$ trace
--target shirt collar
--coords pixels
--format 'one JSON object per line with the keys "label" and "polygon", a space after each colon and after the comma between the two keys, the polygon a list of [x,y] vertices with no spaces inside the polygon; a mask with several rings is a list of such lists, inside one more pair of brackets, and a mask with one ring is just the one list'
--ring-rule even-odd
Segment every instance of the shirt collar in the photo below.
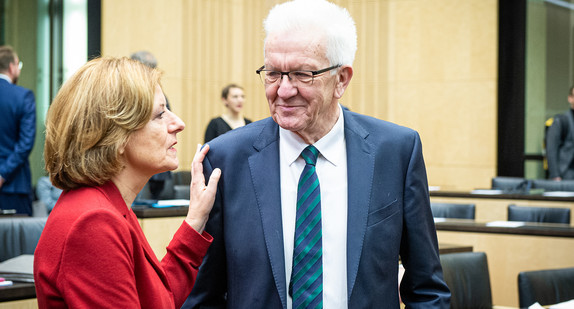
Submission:
{"label": "shirt collar", "polygon": [[[323,137],[314,144],[324,158],[333,165],[338,166],[345,157],[339,149],[345,149],[344,126],[344,118],[342,109],[339,104],[339,116],[333,128]],[[299,135],[295,133],[280,127],[279,130],[280,144],[280,148],[288,163],[290,165],[295,162],[300,155],[304,148],[308,146]]]}
{"label": "shirt collar", "polygon": [[5,80],[9,83],[12,84],[12,81],[10,77],[4,74],[1,74],[0,72],[0,79],[4,79]]}

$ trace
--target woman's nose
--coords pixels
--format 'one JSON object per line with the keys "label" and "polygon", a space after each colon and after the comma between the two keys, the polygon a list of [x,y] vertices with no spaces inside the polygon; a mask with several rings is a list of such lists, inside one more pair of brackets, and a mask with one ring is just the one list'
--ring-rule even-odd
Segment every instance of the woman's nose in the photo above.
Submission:
{"label": "woman's nose", "polygon": [[185,123],[174,113],[170,111],[167,112],[171,114],[171,121],[169,125],[170,134],[172,132],[177,133],[183,131],[185,127]]}

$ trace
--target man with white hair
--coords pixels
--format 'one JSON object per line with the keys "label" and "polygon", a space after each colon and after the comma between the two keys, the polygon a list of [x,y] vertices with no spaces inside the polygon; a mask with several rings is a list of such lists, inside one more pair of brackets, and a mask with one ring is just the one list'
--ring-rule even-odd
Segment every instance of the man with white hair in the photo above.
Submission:
{"label": "man with white hair", "polygon": [[265,20],[264,65],[256,71],[264,84],[271,117],[232,131],[209,142],[210,151],[204,162],[206,176],[219,167],[223,172],[213,210],[206,229],[213,235],[214,241],[200,269],[195,287],[183,308],[400,308],[398,285],[399,257],[405,269],[400,289],[402,301],[410,308],[449,308],[450,293],[443,278],[434,223],[430,207],[427,180],[419,135],[413,130],[342,109],[340,101],[353,75],[353,62],[357,44],[355,24],[348,11],[324,0],[297,0],[276,5]]}

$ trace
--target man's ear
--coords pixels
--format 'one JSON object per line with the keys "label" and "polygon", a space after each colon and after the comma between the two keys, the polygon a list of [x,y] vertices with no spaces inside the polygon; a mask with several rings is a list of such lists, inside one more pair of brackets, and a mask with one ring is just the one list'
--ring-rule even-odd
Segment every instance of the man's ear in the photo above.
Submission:
{"label": "man's ear", "polygon": [[337,99],[341,99],[346,89],[350,82],[353,75],[353,69],[352,67],[348,65],[344,65],[339,69],[337,75],[337,83],[335,86],[335,90],[334,95]]}
{"label": "man's ear", "polygon": [[7,75],[12,78],[15,76],[18,69],[19,64],[18,63],[10,62],[7,72],[8,73]]}

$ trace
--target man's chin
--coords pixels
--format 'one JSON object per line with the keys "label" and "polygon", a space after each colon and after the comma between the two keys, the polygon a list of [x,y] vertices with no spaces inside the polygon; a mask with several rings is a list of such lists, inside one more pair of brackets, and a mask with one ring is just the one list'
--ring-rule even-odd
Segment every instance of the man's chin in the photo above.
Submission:
{"label": "man's chin", "polygon": [[274,116],[273,119],[281,128],[289,131],[296,132],[302,130],[303,128],[301,119],[295,116],[282,117],[280,116]]}

